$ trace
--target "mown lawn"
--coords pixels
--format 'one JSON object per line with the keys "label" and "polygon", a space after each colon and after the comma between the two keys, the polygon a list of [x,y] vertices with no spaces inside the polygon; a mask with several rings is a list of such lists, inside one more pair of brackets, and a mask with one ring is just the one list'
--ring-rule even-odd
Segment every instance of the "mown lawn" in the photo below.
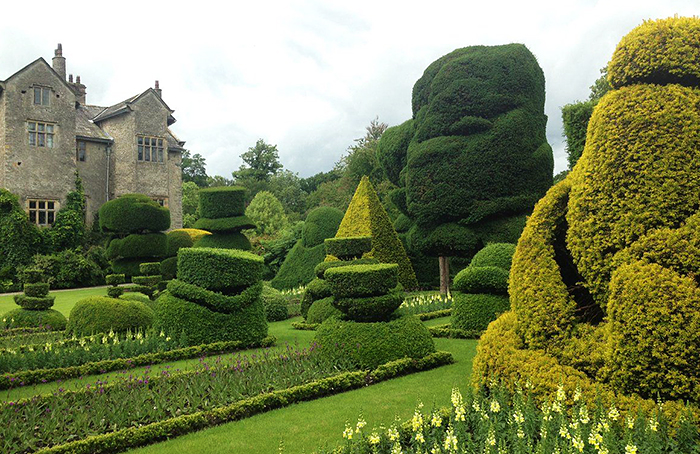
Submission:
{"label": "mown lawn", "polygon": [[[77,301],[84,298],[92,296],[107,296],[107,291],[106,287],[96,287],[77,290],[65,290],[51,291],[50,295],[56,297],[54,305],[52,308],[62,313],[68,318],[70,311]],[[9,294],[0,295],[0,317],[7,312],[19,308],[14,301],[13,295]]]}

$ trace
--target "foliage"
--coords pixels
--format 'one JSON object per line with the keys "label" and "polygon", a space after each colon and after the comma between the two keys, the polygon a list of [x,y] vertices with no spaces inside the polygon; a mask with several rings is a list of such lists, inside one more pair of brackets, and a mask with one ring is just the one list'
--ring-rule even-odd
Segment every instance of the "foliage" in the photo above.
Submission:
{"label": "foliage", "polygon": [[508,272],[502,268],[494,266],[469,266],[458,273],[454,280],[453,288],[458,292],[471,293],[486,293],[507,295],[508,285]]}
{"label": "foliage", "polygon": [[361,236],[357,237],[327,238],[324,242],[327,254],[338,258],[342,260],[349,260],[355,258],[360,258],[363,254],[371,251],[372,247],[372,240],[371,236]]}
{"label": "foliage", "polygon": [[288,318],[288,312],[287,301],[283,294],[278,290],[266,285],[263,287],[261,296],[267,321],[270,322],[285,320]]}
{"label": "foliage", "polygon": [[[182,160],[181,165],[183,186],[188,183],[193,183],[199,187],[206,187],[208,177],[206,171],[206,163],[205,158],[198,153],[193,154],[192,156],[190,150],[184,150],[182,153]],[[183,215],[185,210],[183,206]],[[184,199],[184,193],[183,195],[183,201]]]}
{"label": "foliage", "polygon": [[242,233],[238,231],[234,231],[232,232],[217,232],[216,234],[208,235],[202,237],[196,241],[193,247],[198,248],[219,248],[226,249],[251,250],[251,244],[247,237]]}
{"label": "foliage", "polygon": [[372,368],[384,363],[405,357],[418,358],[424,357],[435,351],[432,338],[426,327],[415,316],[404,316],[388,322],[360,323],[352,321],[343,321],[336,318],[330,318],[320,325],[316,332],[315,340],[321,347],[321,351],[330,356],[338,355],[338,345],[347,349],[340,354],[348,357],[359,368]]}
{"label": "foliage", "polygon": [[[418,315],[437,312],[450,311],[453,306],[454,299],[452,295],[443,295],[439,293],[420,293],[416,295],[407,295],[399,309],[400,315]],[[448,316],[452,312],[448,312],[441,316]],[[421,320],[426,319],[420,316]]]}
{"label": "foliage", "polygon": [[313,301],[306,311],[305,318],[306,322],[310,324],[319,324],[331,317],[338,317],[342,316],[342,312],[334,306],[332,297],[323,297]]}
{"label": "foliage", "polygon": [[[221,232],[225,233],[230,232],[238,232],[245,229],[253,229],[257,227],[254,221],[246,215],[239,215],[241,216],[236,216],[221,218],[202,218],[196,221],[192,230],[202,230],[217,233]],[[209,238],[207,241],[215,240],[215,238]]]}
{"label": "foliage", "polygon": [[40,251],[42,247],[42,238],[36,225],[29,222],[26,214],[19,204],[17,197],[5,189],[0,187],[0,272],[11,279],[14,279],[14,274],[18,268],[28,263],[33,255]]}
{"label": "foliage", "polygon": [[398,277],[401,284],[408,289],[414,289],[418,287],[416,277],[404,248],[392,224],[371,183],[367,177],[363,177],[348,208],[335,236],[337,238],[364,236],[372,236],[372,251],[368,254],[382,263],[394,263],[399,266]]}
{"label": "foliage", "polygon": [[328,269],[324,274],[325,280],[329,283],[332,293],[336,298],[373,296],[386,294],[391,289],[397,286],[397,277],[398,265],[394,264],[377,264],[373,265],[350,265],[332,268]]}
{"label": "foliage", "polygon": [[510,303],[507,295],[500,294],[478,293],[467,293],[455,292],[454,296],[454,307],[452,313],[452,327],[463,330],[476,331],[484,331],[492,321],[496,319],[500,314],[505,312],[510,309]]}
{"label": "foliage", "polygon": [[153,324],[154,318],[153,310],[143,303],[136,301],[97,296],[86,298],[78,301],[70,312],[67,331],[79,336],[85,336],[98,333],[106,333],[110,331],[122,333],[129,330],[134,331],[147,328]]}
{"label": "foliage", "polygon": [[253,304],[257,303],[263,289],[263,285],[259,282],[248,287],[240,293],[235,295],[227,295],[200,287],[177,279],[173,279],[168,283],[167,288],[170,293],[176,297],[205,307],[212,311],[224,314],[231,314]]}
{"label": "foliage", "polygon": [[79,249],[73,250],[69,249],[54,254],[42,255],[35,255],[25,268],[19,271],[19,277],[23,282],[23,270],[28,269],[40,269],[45,281],[54,289],[60,289],[82,287],[89,287],[102,284],[104,280],[104,270],[95,260],[103,261],[95,249],[86,251]]}
{"label": "foliage", "polygon": [[48,233],[53,251],[61,251],[67,249],[72,249],[81,246],[86,236],[85,213],[86,201],[82,181],[77,171],[75,173],[75,190],[67,192],[65,205],[60,209],[56,215],[55,221]]}
{"label": "foliage", "polygon": [[576,102],[567,104],[561,108],[562,118],[566,143],[566,150],[569,170],[573,168],[583,152],[586,140],[586,133],[590,118],[597,101],[590,101],[583,102]]}
{"label": "foliage", "polygon": [[266,191],[262,191],[257,193],[248,206],[245,211],[246,216],[250,219],[255,226],[255,232],[259,235],[265,234],[268,235],[274,235],[288,226],[288,220],[283,207],[279,200],[270,192]]}
{"label": "foliage", "polygon": [[245,162],[238,170],[233,172],[234,181],[248,177],[260,181],[269,181],[270,176],[275,174],[283,167],[279,160],[279,156],[277,146],[266,143],[263,139],[258,139],[255,145],[239,156]]}
{"label": "foliage", "polygon": [[5,328],[9,329],[37,327],[49,327],[54,330],[61,330],[65,329],[67,322],[66,317],[62,314],[54,309],[40,310],[30,310],[19,308],[2,314],[2,322]]}
{"label": "foliage", "polygon": [[202,218],[216,219],[243,215],[245,211],[245,188],[238,186],[233,186],[229,187],[212,187],[199,190],[199,211]]}
{"label": "foliage", "polygon": [[392,315],[403,302],[403,286],[397,285],[396,287],[379,295],[367,296],[348,296],[340,297],[334,294],[333,301],[333,305],[344,314],[344,319],[360,322],[374,322],[389,321]]}
{"label": "foliage", "polygon": [[182,186],[182,204],[183,226],[185,228],[192,228],[197,220],[200,216],[198,211],[199,205],[199,191],[200,187],[193,181],[185,181]]}
{"label": "foliage", "polygon": [[608,66],[608,79],[613,89],[636,84],[679,84],[689,86],[700,86],[700,43],[698,39],[700,32],[700,22],[697,17],[674,17],[672,18],[646,21],[626,35],[619,43]]}
{"label": "foliage", "polygon": [[162,257],[166,256],[168,248],[167,237],[165,233],[148,233],[146,234],[131,234],[123,238],[116,238],[111,241],[107,248],[107,257],[111,259],[119,258],[156,257]]}
{"label": "foliage", "polygon": [[334,237],[343,218],[343,213],[337,209],[329,207],[320,207],[311,211],[308,215],[305,221],[302,232],[302,244],[306,247],[312,247],[324,244],[324,239]]}
{"label": "foliage", "polygon": [[178,229],[172,230],[166,234],[167,236],[167,257],[177,257],[177,252],[180,248],[191,247],[202,237],[211,234],[204,230],[189,228],[184,229]]}
{"label": "foliage", "polygon": [[512,243],[493,243],[488,245],[475,254],[470,263],[470,266],[476,267],[485,266],[493,266],[501,268],[507,271],[510,271],[513,254],[515,253],[516,245]]}
{"label": "foliage", "polygon": [[257,283],[261,278],[263,263],[262,258],[245,251],[230,249],[198,248],[183,248],[178,253],[178,278],[184,282],[202,287],[208,290],[221,291],[226,294],[235,292],[240,289]]}
{"label": "foliage", "polygon": [[275,238],[267,240],[261,240],[261,244],[263,251],[263,257],[267,270],[263,279],[272,279],[278,272],[289,252],[302,237],[303,221],[300,221],[289,226],[283,231],[278,234]]}
{"label": "foliage", "polygon": [[510,391],[495,383],[491,388],[468,389],[464,397],[457,388],[452,390],[450,408],[435,408],[426,412],[420,403],[410,420],[402,422],[398,417],[391,426],[368,429],[362,415],[354,427],[348,423],[342,433],[345,442],[331,452],[335,454],[371,454],[418,453],[427,452],[426,448],[435,453],[467,453],[482,452],[490,454],[505,452],[520,454],[589,453],[660,453],[676,454],[696,452],[700,438],[692,420],[684,420],[676,433],[669,425],[669,420],[660,415],[661,407],[622,418],[615,405],[605,406],[591,399],[584,400],[577,394],[572,403],[566,392],[558,393],[557,399],[544,405],[536,405],[530,389]]}
{"label": "foliage", "polygon": [[54,305],[55,296],[31,296],[26,293],[26,287],[24,295],[14,295],[15,303],[23,309],[41,311],[48,309]]}
{"label": "foliage", "polygon": [[99,210],[99,218],[100,226],[103,230],[125,234],[132,233],[139,233],[143,231],[157,232],[167,230],[170,226],[170,213],[168,209],[161,206],[146,195],[140,194],[125,194],[116,199],[111,200],[102,205]]}
{"label": "foliage", "polygon": [[112,261],[111,266],[114,273],[119,274],[123,274],[129,278],[136,275],[140,275],[140,264],[143,259],[138,257],[137,259],[116,259]]}
{"label": "foliage", "polygon": [[161,267],[160,272],[164,279],[169,280],[174,279],[177,274],[177,257],[168,257],[160,262]]}

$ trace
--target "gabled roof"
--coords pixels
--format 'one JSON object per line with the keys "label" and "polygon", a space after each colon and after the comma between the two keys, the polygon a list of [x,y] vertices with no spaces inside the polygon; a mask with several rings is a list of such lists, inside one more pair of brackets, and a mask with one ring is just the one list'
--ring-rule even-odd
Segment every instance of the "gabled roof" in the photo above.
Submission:
{"label": "gabled roof", "polygon": [[181,152],[185,151],[184,147],[185,141],[182,141],[176,137],[174,133],[168,128],[167,131],[166,140],[168,144],[168,151],[177,151]]}
{"label": "gabled roof", "polygon": [[6,83],[18,75],[22,73],[30,68],[36,64],[42,64],[54,74],[58,80],[60,80],[70,91],[74,93],[74,90],[72,86],[52,68],[52,66],[47,63],[42,57],[40,57],[13,74],[4,81]]}
{"label": "gabled roof", "polygon": [[129,112],[133,110],[131,106],[133,104],[149,93],[153,93],[155,96],[169,112],[168,119],[168,126],[176,121],[172,116],[173,110],[165,103],[157,92],[153,88],[149,88],[139,95],[134,96],[112,106],[106,108],[92,119],[95,122],[99,122],[118,115]]}
{"label": "gabled roof", "polygon": [[78,106],[76,109],[76,137],[83,139],[109,143],[113,143],[113,138],[104,131],[91,120],[92,116],[89,109],[84,106]]}

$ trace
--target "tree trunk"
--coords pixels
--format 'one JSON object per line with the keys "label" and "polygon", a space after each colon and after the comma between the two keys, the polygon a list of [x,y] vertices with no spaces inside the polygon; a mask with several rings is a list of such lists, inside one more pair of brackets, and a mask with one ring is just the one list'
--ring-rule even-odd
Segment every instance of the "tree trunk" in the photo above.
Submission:
{"label": "tree trunk", "polygon": [[440,293],[446,296],[449,292],[449,264],[448,257],[444,256],[439,256],[440,285]]}

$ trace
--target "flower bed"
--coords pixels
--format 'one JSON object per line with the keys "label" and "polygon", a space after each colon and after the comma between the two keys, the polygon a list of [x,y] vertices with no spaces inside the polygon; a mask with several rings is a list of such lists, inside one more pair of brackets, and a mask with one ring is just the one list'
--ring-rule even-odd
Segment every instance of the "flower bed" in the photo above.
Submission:
{"label": "flower bed", "polygon": [[425,293],[406,297],[399,309],[400,312],[405,315],[415,315],[429,313],[451,309],[453,305],[453,299],[451,295],[443,295],[438,293],[430,294],[423,294]]}

